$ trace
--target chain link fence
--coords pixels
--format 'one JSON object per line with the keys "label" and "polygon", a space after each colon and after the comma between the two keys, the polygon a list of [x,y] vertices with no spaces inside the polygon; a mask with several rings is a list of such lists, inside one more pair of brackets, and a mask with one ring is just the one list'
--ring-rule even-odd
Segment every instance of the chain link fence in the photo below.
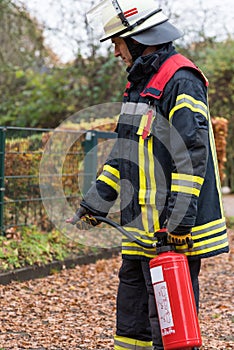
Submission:
{"label": "chain link fence", "polygon": [[[52,229],[53,225],[46,211],[43,203],[48,200],[54,200],[59,201],[60,199],[56,190],[57,183],[62,182],[63,198],[65,198],[74,209],[78,206],[83,193],[85,193],[95,179],[98,168],[104,160],[107,150],[106,144],[101,141],[108,139],[113,139],[117,136],[113,132],[89,131],[63,130],[5,127],[0,127],[0,226],[1,234],[4,235],[13,228],[23,226],[36,225],[42,230],[48,231]],[[40,164],[45,152],[49,155],[51,160],[48,164],[46,174],[40,174]],[[45,186],[52,188],[48,193],[48,198],[41,196],[40,186]],[[69,148],[64,147],[64,140],[69,139],[69,135],[73,135],[73,139],[75,140]],[[56,132],[55,144],[51,148],[50,141]],[[61,158],[64,158],[62,166],[61,165]]]}

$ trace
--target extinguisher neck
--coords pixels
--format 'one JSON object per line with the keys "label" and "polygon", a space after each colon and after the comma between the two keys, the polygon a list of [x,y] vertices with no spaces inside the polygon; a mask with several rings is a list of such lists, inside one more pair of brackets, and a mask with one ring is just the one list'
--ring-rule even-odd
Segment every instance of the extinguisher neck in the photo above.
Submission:
{"label": "extinguisher neck", "polygon": [[157,255],[163,253],[168,252],[175,251],[175,247],[171,245],[164,245],[162,246],[157,246],[156,249]]}
{"label": "extinguisher neck", "polygon": [[168,233],[166,227],[163,227],[163,228],[155,232],[155,236],[157,239],[156,250],[157,254],[173,251],[175,251],[175,246],[168,243],[168,238],[167,240]]}

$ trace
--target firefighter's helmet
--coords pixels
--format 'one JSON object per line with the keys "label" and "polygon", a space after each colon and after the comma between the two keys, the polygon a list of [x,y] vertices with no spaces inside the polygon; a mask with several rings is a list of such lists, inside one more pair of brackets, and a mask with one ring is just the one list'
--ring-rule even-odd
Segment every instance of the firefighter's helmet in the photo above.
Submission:
{"label": "firefighter's helmet", "polygon": [[173,25],[169,21],[167,16],[163,13],[161,9],[157,8],[154,0],[103,0],[102,2],[90,10],[87,14],[88,21],[92,27],[96,29],[98,25],[102,24],[105,34],[100,40],[101,42],[114,37],[130,37],[145,45],[157,45],[173,41],[181,37],[182,33]]}

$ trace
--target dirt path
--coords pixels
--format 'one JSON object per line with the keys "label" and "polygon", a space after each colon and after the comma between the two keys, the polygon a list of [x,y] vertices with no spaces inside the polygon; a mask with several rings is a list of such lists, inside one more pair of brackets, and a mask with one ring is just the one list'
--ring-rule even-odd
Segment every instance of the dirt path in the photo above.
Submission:
{"label": "dirt path", "polygon": [[[21,283],[13,283],[7,286],[0,286],[1,307],[0,312],[0,350],[21,350],[25,349],[36,350],[56,350],[95,349],[109,350],[113,349],[113,342],[112,338],[115,327],[115,299],[118,282],[118,271],[121,261],[120,256],[106,261],[102,260],[88,266],[78,266],[71,270],[64,270],[60,273],[38,280]],[[233,273],[234,269],[234,232],[230,232],[229,236],[232,247],[231,253],[222,255],[212,259],[204,260],[200,280],[201,297],[200,322],[204,346],[202,350],[227,350],[234,349]]]}

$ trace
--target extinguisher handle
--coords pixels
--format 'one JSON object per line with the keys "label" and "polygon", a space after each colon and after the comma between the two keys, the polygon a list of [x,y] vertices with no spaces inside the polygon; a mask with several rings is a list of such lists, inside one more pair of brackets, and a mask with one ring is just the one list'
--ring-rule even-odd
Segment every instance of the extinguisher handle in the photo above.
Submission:
{"label": "extinguisher handle", "polygon": [[167,245],[167,248],[170,244],[168,242],[168,232],[166,227],[164,227],[159,230],[157,230],[154,234],[155,238],[157,238],[157,246],[158,248],[162,247],[166,247]]}
{"label": "extinguisher handle", "polygon": [[186,245],[188,246],[188,249],[192,249],[194,243],[190,231],[189,233],[181,234],[174,233],[168,232],[168,242],[169,244],[177,246]]}

